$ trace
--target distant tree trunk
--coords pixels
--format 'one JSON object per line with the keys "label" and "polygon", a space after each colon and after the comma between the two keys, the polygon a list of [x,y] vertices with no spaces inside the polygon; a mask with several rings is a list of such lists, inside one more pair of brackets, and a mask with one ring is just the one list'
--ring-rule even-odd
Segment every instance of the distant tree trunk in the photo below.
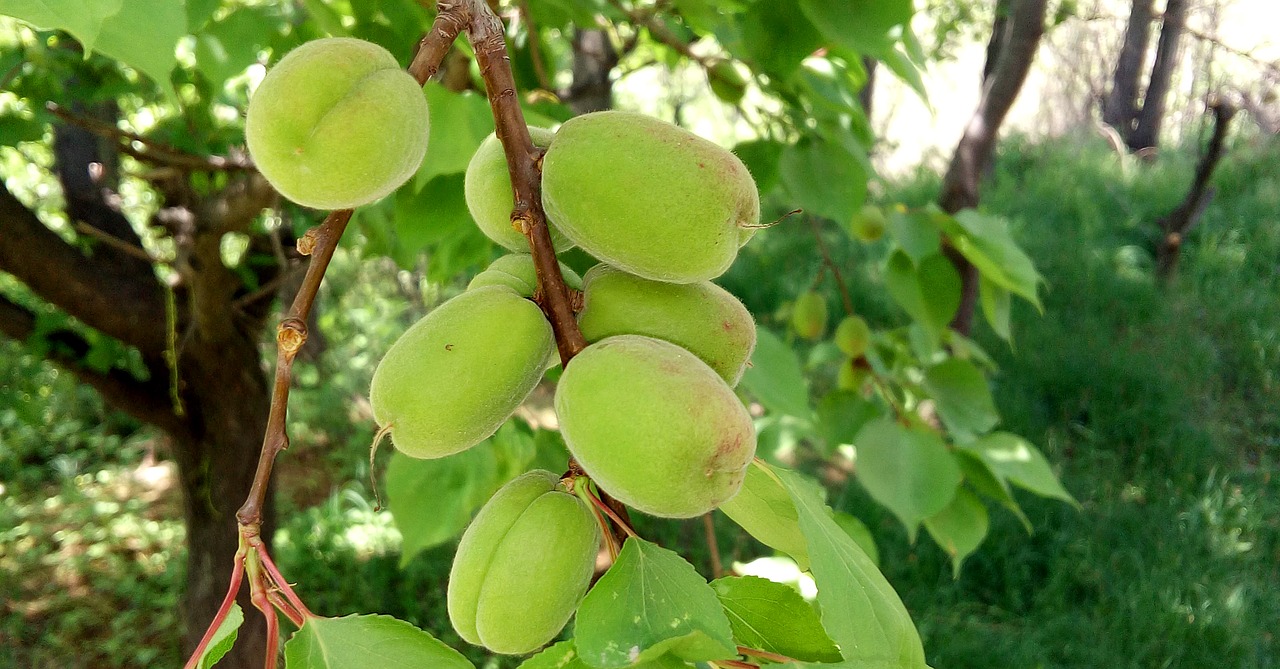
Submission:
{"label": "distant tree trunk", "polygon": [[1158,222],[1161,234],[1156,250],[1157,278],[1166,285],[1175,276],[1182,246],[1185,236],[1197,223],[1214,196],[1214,189],[1209,186],[1210,179],[1225,150],[1225,140],[1231,123],[1238,110],[1234,104],[1221,100],[1216,100],[1209,105],[1214,117],[1214,130],[1208,145],[1197,166],[1196,173],[1187,195],[1179,206]]}
{"label": "distant tree trunk", "polygon": [[[1023,86],[1043,34],[1048,0],[1018,0],[1011,2],[1004,37],[998,36],[993,25],[993,39],[1001,45],[995,47],[996,63],[985,83],[980,101],[956,149],[944,179],[939,199],[940,208],[951,214],[979,205],[982,175],[992,160],[1000,128]],[[946,252],[960,274],[962,282],[962,301],[950,327],[965,335],[970,332],[978,295],[977,270],[949,244]]]}
{"label": "distant tree trunk", "polygon": [[[183,489],[188,551],[182,614],[186,626],[182,650],[192,651],[226,592],[238,535],[235,512],[248,492],[266,423],[269,389],[258,346],[272,301],[237,306],[235,299],[248,291],[241,277],[221,263],[221,237],[228,232],[247,233],[253,220],[272,201],[272,191],[258,174],[229,175],[223,190],[197,196],[180,170],[167,184],[157,184],[165,199],[153,222],[169,229],[178,256],[172,266],[181,278],[171,297],[176,308],[176,384],[166,361],[169,344],[166,290],[128,220],[121,214],[106,166],[116,164],[114,144],[73,125],[57,124],[54,130],[54,169],[63,188],[69,215],[82,239],[68,244],[0,184],[0,270],[12,275],[39,296],[90,327],[137,349],[148,374],[143,380],[120,368],[99,372],[82,364],[90,344],[71,329],[48,334],[62,345],[50,348],[48,357],[97,390],[110,404],[168,433]],[[265,625],[249,604],[246,588],[240,596],[247,615],[235,649],[218,664],[233,669],[262,667],[265,649]],[[21,342],[37,331],[35,313],[0,296],[0,334]],[[273,507],[267,507],[262,538],[269,542],[274,522]],[[258,284],[272,280],[279,267],[260,268]],[[102,118],[108,128],[115,125],[114,118]],[[175,393],[184,410],[177,411]]]}
{"label": "distant tree trunk", "polygon": [[1133,0],[1122,48],[1116,64],[1112,87],[1102,106],[1103,122],[1115,128],[1127,143],[1133,131],[1138,109],[1138,95],[1140,79],[1144,71],[1150,40],[1151,25],[1154,17],[1154,0]]}
{"label": "distant tree trunk", "polygon": [[997,0],[994,9],[994,17],[991,34],[986,51],[982,79],[984,84],[988,81],[995,70],[1008,37],[1008,21],[1012,0]]}
{"label": "distant tree trunk", "polygon": [[858,98],[861,108],[869,121],[873,113],[873,99],[878,61],[865,55],[862,59],[862,64],[866,73],[866,82],[858,94]]}
{"label": "distant tree trunk", "polygon": [[613,105],[612,69],[618,64],[619,56],[606,31],[595,29],[576,29],[572,39],[573,61],[572,72],[573,78],[570,87],[562,97],[576,115],[611,109]]}
{"label": "distant tree trunk", "polygon": [[1131,150],[1135,151],[1158,146],[1160,131],[1164,119],[1168,94],[1176,64],[1181,38],[1185,30],[1187,7],[1186,0],[1168,0],[1150,81],[1143,99],[1142,109],[1138,113],[1134,129],[1127,143]]}

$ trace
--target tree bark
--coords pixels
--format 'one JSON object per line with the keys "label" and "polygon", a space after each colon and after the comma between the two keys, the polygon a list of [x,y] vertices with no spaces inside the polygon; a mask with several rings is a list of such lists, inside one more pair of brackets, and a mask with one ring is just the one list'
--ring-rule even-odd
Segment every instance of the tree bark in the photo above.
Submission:
{"label": "tree bark", "polygon": [[1132,152],[1158,146],[1161,127],[1164,119],[1167,99],[1174,71],[1177,65],[1180,42],[1185,29],[1187,9],[1186,0],[1168,0],[1150,81],[1143,99],[1142,107],[1136,117],[1134,129],[1127,142]]}
{"label": "tree bark", "polygon": [[[979,205],[982,175],[992,160],[999,131],[1026,79],[1044,31],[1047,0],[1017,0],[1011,4],[1002,47],[998,47],[997,62],[989,77],[985,81],[981,99],[956,149],[944,179],[939,199],[940,208],[951,214]],[[946,252],[962,278],[962,302],[951,324],[952,329],[966,335],[970,332],[978,296],[978,276],[976,268],[948,244]]]}
{"label": "tree bark", "polygon": [[1138,109],[1138,94],[1140,78],[1145,68],[1146,57],[1149,46],[1151,26],[1154,16],[1154,0],[1133,0],[1124,40],[1114,73],[1111,91],[1103,101],[1102,110],[1103,122],[1113,127],[1127,143],[1133,132]]}
{"label": "tree bark", "polygon": [[1158,222],[1161,236],[1156,248],[1157,278],[1163,283],[1168,284],[1176,274],[1181,249],[1186,233],[1195,226],[1214,195],[1214,190],[1209,184],[1210,179],[1225,151],[1225,142],[1231,122],[1239,109],[1233,104],[1223,100],[1215,100],[1209,107],[1214,116],[1214,129],[1208,145],[1197,165],[1196,173],[1188,193],[1178,207]]}
{"label": "tree bark", "polygon": [[[232,179],[220,192],[196,197],[185,176],[165,185],[165,206],[156,221],[172,221],[181,283],[173,292],[177,310],[177,384],[172,379],[164,357],[169,348],[165,292],[129,221],[120,212],[107,170],[115,158],[94,136],[77,128],[57,126],[54,133],[55,170],[66,196],[68,216],[80,226],[111,243],[70,244],[47,227],[0,183],[0,270],[14,275],[36,294],[87,325],[138,349],[149,373],[143,380],[124,370],[93,371],[80,364],[89,345],[71,329],[46,335],[51,342],[49,358],[77,375],[115,407],[167,432],[183,486],[188,545],[188,561],[182,611],[186,626],[182,650],[192,651],[225,593],[238,543],[236,511],[249,490],[266,424],[269,389],[258,346],[267,309],[235,310],[234,299],[246,289],[239,277],[221,263],[220,238],[228,231],[244,232],[271,199],[271,190],[256,173]],[[234,650],[219,663],[220,668],[249,669],[264,665],[265,625],[244,596],[246,621]],[[36,315],[0,296],[0,334],[22,342],[36,330]],[[269,506],[264,517],[263,540],[269,542],[275,519]],[[184,411],[177,410],[173,395],[175,388]],[[272,269],[258,277],[270,281]]]}
{"label": "tree bark", "polygon": [[573,58],[572,83],[562,98],[576,115],[611,109],[613,105],[611,71],[618,64],[619,56],[606,31],[597,29],[576,29],[572,39]]}

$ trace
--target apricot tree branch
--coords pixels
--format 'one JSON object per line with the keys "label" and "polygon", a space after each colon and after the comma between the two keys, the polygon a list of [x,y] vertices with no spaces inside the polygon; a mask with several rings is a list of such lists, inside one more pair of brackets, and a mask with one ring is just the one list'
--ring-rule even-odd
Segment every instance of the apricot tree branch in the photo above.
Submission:
{"label": "apricot tree branch", "polygon": [[856,314],[850,293],[838,266],[834,261],[822,236],[820,224],[816,217],[810,217],[813,234],[824,262],[831,272],[837,284],[847,316],[852,316]]}
{"label": "apricot tree branch", "polygon": [[[471,10],[467,33],[480,68],[495,121],[497,135],[503,147],[512,184],[514,198],[513,223],[528,237],[536,269],[538,302],[553,327],[562,364],[567,364],[572,357],[586,347],[586,341],[577,325],[569,289],[560,272],[541,199],[541,151],[534,147],[518,99],[501,21],[483,0],[464,0]],[[441,12],[457,3],[441,1]]]}
{"label": "apricot tree branch", "polygon": [[[82,128],[95,135],[119,142],[121,151],[141,161],[195,171],[250,171],[256,169],[247,156],[203,156],[192,154],[157,140],[123,130],[112,124],[81,114],[75,113],[51,102],[46,104],[46,110],[70,124]],[[137,143],[145,147],[141,150],[132,148],[131,143]]]}

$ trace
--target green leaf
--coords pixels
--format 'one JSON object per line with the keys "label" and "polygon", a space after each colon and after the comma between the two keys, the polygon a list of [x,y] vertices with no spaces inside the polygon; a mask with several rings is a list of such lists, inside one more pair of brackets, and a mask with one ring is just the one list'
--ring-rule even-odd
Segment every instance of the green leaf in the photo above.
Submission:
{"label": "green leaf", "polygon": [[982,310],[985,318],[996,334],[1006,341],[1011,341],[1010,323],[1011,319],[1011,293],[1008,289],[996,284],[985,275],[979,274],[979,293]]}
{"label": "green leaf", "polygon": [[881,419],[869,423],[859,434],[855,442],[856,452],[855,470],[857,478],[875,500],[893,512],[905,525],[912,540],[920,522],[944,509],[951,501],[962,478],[959,467],[941,439],[931,431],[923,429],[909,429],[889,419]]}
{"label": "green leaf", "polygon": [[923,386],[937,402],[939,415],[949,430],[963,441],[987,432],[998,423],[999,417],[986,378],[971,362],[957,358],[950,358],[925,370]]}
{"label": "green leaf", "polygon": [[178,42],[186,33],[187,18],[183,3],[170,0],[128,0],[122,4],[119,12],[112,15],[103,22],[94,49],[140,71],[152,79],[169,95],[173,95],[169,75],[176,62],[175,50]]}
{"label": "green leaf", "polygon": [[[567,640],[555,644],[530,658],[519,665],[519,669],[594,669],[580,658],[572,640]],[[686,669],[689,665],[669,655],[664,655],[651,662],[642,662],[634,665],[630,665],[629,669]]]}
{"label": "green leaf", "polygon": [[1078,507],[1076,500],[1067,492],[1053,472],[1048,462],[1040,451],[1024,438],[1008,432],[995,432],[961,447],[979,456],[999,479],[1010,482],[1043,497],[1058,499]]}
{"label": "green leaf", "polygon": [[831,219],[841,223],[851,220],[864,201],[867,193],[867,174],[857,157],[835,142],[806,140],[784,149],[780,161],[781,179],[791,203],[804,209],[807,213]]}
{"label": "green leaf", "polygon": [[822,37],[818,30],[801,12],[797,12],[791,3],[775,2],[755,2],[740,18],[742,44],[746,51],[745,59],[753,62],[759,69],[784,80],[795,71],[802,61],[822,45]]}
{"label": "green leaf", "polygon": [[236,639],[238,629],[244,621],[243,611],[239,605],[233,602],[232,607],[227,616],[220,625],[201,656],[196,667],[200,669],[211,669],[232,647]]}
{"label": "green leaf", "polygon": [[590,591],[578,609],[575,642],[584,660],[598,669],[613,669],[656,659],[668,653],[686,661],[702,661],[729,658],[736,656],[730,624],[714,592],[693,567],[676,553],[635,537],[627,539],[615,563]]}
{"label": "green leaf", "polygon": [[1029,301],[1039,309],[1041,305],[1038,295],[1039,285],[1043,280],[1031,260],[1012,238],[1005,220],[998,217],[985,215],[972,210],[963,210],[953,217],[966,234],[953,235],[951,241],[957,250],[976,267],[983,276]]}
{"label": "green leaf", "polygon": [[434,82],[429,82],[424,89],[430,112],[430,122],[427,154],[415,177],[416,188],[423,188],[433,177],[463,172],[481,143],[495,129],[488,102],[484,96],[471,92],[455,93]]}
{"label": "green leaf", "polygon": [[720,506],[719,510],[729,517],[752,536],[769,547],[791,556],[801,570],[808,569],[808,559],[806,543],[797,523],[797,512],[789,494],[779,481],[768,473],[764,464],[754,460],[747,470],[743,484],[735,496]]}
{"label": "green leaf", "polygon": [[867,422],[881,415],[882,410],[857,392],[844,390],[838,390],[827,394],[819,403],[817,410],[817,431],[826,443],[823,453],[830,455],[838,445],[852,444],[857,434]]}
{"label": "green leaf", "polygon": [[104,22],[107,18],[121,11],[123,0],[0,0],[0,15],[7,15],[29,23],[38,28],[48,30],[64,30],[76,38],[87,51],[93,49]]}
{"label": "green leaf", "polygon": [[396,239],[394,258],[401,267],[409,269],[415,266],[419,254],[429,250],[431,257],[427,270],[428,277],[434,281],[448,281],[464,270],[482,264],[490,258],[493,245],[473,221],[467,208],[463,188],[464,176],[461,172],[432,178],[415,194],[410,186],[401,187],[395,194],[391,223]]}
{"label": "green leaf", "polygon": [[740,143],[733,147],[732,152],[739,157],[747,167],[755,182],[758,190],[762,194],[769,192],[779,180],[779,164],[784,145],[773,140],[761,139]]}
{"label": "green leaf", "polygon": [[402,569],[420,552],[451,540],[463,530],[475,512],[504,484],[525,470],[534,456],[533,438],[508,421],[493,437],[470,449],[445,458],[422,460],[409,457],[397,451],[392,457],[386,473],[386,494],[395,525],[403,537],[400,562]]}
{"label": "green leaf", "polygon": [[976,495],[964,488],[960,488],[952,502],[945,509],[924,521],[925,526],[931,536],[951,557],[953,568],[953,578],[958,578],[961,566],[965,558],[974,552],[986,536],[989,526],[987,509]]}
{"label": "green leaf", "polygon": [[953,452],[960,466],[967,484],[977,492],[995,501],[1015,515],[1029,534],[1033,532],[1033,526],[1011,493],[1008,483],[998,478],[986,463],[976,454],[958,447]]}
{"label": "green leaf", "polygon": [[831,511],[832,517],[838,526],[847,533],[878,567],[880,563],[878,548],[870,529],[859,519],[845,512]]}
{"label": "green leaf", "polygon": [[792,587],[753,576],[720,578],[710,584],[722,603],[732,626],[734,638],[739,645],[779,654],[802,661],[821,662],[839,662],[843,657],[823,628],[816,611]]}
{"label": "green leaf", "polygon": [[817,484],[793,472],[777,468],[771,468],[791,495],[799,516],[799,523],[806,540],[811,560],[811,570],[815,577],[824,628],[838,645],[845,660],[856,667],[871,669],[920,669],[925,667],[924,653],[918,633],[899,597],[871,560],[827,513]]}
{"label": "green leaf", "polygon": [[913,11],[911,0],[800,0],[800,9],[821,32],[830,43],[850,49],[858,53],[878,56],[891,48],[894,40],[888,34],[893,27],[910,21]]}
{"label": "green leaf", "polygon": [[743,387],[758,399],[769,411],[810,421],[814,415],[809,403],[807,383],[799,359],[794,350],[766,328],[757,328],[757,344],[741,382]]}
{"label": "green leaf", "polygon": [[941,250],[941,234],[933,220],[932,214],[927,211],[900,211],[895,208],[887,217],[887,231],[913,262],[918,263],[926,257],[936,254]]}
{"label": "green leaf", "polygon": [[246,68],[258,62],[259,52],[268,46],[275,34],[271,15],[263,8],[241,7],[224,18],[210,24],[195,36],[195,51],[197,67],[217,90],[221,89],[225,81],[244,72]]}
{"label": "green leaf", "polygon": [[284,646],[286,669],[363,669],[372,666],[382,669],[475,669],[473,665],[457,651],[412,625],[388,616],[374,615],[353,615],[340,618],[309,618]]}
{"label": "green leaf", "polygon": [[923,258],[918,265],[914,264],[906,252],[900,250],[894,252],[888,260],[885,272],[886,287],[893,298],[912,318],[926,328],[935,341],[939,339],[959,307],[961,295],[961,279],[955,268],[943,254],[937,253]]}

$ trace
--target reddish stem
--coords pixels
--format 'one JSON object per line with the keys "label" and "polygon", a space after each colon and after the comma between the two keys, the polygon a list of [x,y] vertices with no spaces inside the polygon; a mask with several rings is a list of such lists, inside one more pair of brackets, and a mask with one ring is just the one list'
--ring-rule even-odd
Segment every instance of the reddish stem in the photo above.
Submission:
{"label": "reddish stem", "polygon": [[738,653],[745,656],[753,656],[779,663],[792,662],[798,661],[793,658],[773,652],[742,646],[737,646]]}
{"label": "reddish stem", "polygon": [[184,669],[194,669],[205,652],[210,642],[229,614],[240,588],[243,579],[245,555],[243,549],[236,553],[235,560],[228,590],[220,607],[188,662],[184,665]]}

